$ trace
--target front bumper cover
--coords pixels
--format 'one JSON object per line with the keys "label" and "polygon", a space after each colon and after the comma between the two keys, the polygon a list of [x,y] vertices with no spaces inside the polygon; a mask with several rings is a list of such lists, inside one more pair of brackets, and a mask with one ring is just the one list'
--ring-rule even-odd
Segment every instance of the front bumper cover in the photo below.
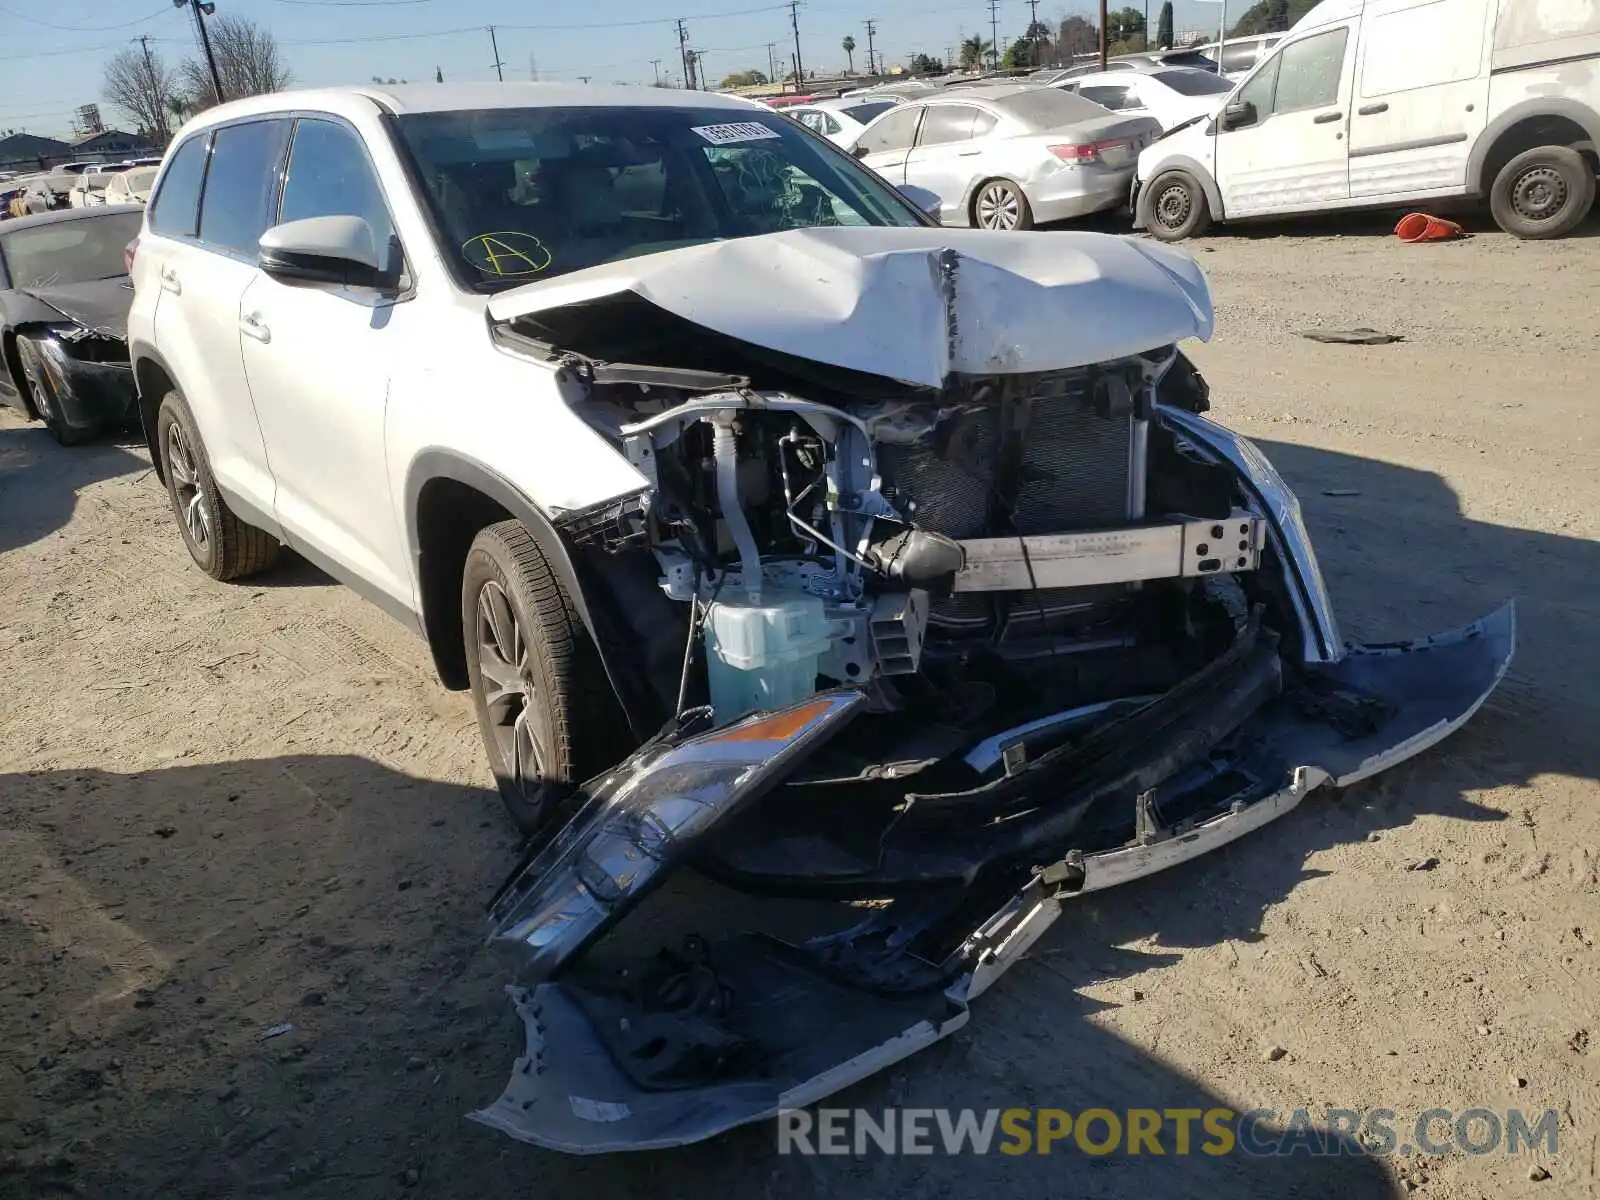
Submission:
{"label": "front bumper cover", "polygon": [[[1221,757],[1253,772],[1260,785],[1196,811],[1142,794],[1126,841],[1037,858],[1009,876],[1016,882],[941,962],[928,961],[913,949],[916,933],[950,914],[951,906],[899,900],[850,929],[795,946],[755,933],[667,955],[630,982],[585,971],[577,957],[675,863],[861,710],[859,692],[835,692],[707,734],[668,733],[599,781],[578,818],[516,873],[493,905],[491,942],[516,954],[523,978],[509,993],[524,1026],[526,1046],[501,1097],[471,1118],[529,1144],[580,1154],[681,1146],[821,1099],[952,1034],[970,1019],[970,1003],[1022,957],[1074,898],[1143,877],[1200,856],[1284,815],[1320,785],[1346,786],[1387,769],[1437,743],[1469,720],[1503,678],[1515,651],[1515,610],[1511,604],[1456,630],[1411,642],[1345,646],[1335,661],[1309,662],[1292,704],[1288,692],[1257,704],[1210,757],[1213,775]],[[1240,667],[1233,694],[1262,695],[1259,677]],[[1338,698],[1361,695],[1360,720]]]}

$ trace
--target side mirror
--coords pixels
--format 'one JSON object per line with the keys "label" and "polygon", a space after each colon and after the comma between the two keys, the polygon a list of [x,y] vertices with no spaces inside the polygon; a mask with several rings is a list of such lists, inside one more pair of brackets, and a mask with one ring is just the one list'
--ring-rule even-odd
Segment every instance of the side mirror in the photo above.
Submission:
{"label": "side mirror", "polygon": [[897,191],[919,211],[936,223],[940,223],[942,214],[942,202],[940,196],[932,190],[915,185],[901,185]]}
{"label": "side mirror", "polygon": [[258,244],[258,265],[265,274],[286,283],[303,283],[363,287],[380,287],[386,280],[371,227],[364,219],[350,214],[302,219],[275,226],[262,234]]}
{"label": "side mirror", "polygon": [[1233,100],[1225,106],[1222,113],[1221,126],[1225,131],[1257,124],[1258,115],[1254,104],[1247,100]]}
{"label": "side mirror", "polygon": [[868,151],[864,144],[857,143],[851,147],[850,153],[856,158],[861,159],[867,155]]}

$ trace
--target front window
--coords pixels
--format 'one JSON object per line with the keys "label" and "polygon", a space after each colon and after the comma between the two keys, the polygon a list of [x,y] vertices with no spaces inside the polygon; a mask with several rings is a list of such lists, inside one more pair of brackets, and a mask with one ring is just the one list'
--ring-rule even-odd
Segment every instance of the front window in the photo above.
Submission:
{"label": "front window", "polygon": [[599,264],[705,242],[820,226],[915,226],[922,223],[915,210],[868,171],[775,114],[731,112],[727,109],[606,107],[505,109],[417,114],[396,118],[400,141],[413,162],[455,274],[477,290],[495,291]]}
{"label": "front window", "polygon": [[57,287],[119,277],[125,274],[123,250],[139,234],[143,215],[136,212],[117,213],[81,218],[16,230],[0,239],[0,246],[13,286],[20,289]]}

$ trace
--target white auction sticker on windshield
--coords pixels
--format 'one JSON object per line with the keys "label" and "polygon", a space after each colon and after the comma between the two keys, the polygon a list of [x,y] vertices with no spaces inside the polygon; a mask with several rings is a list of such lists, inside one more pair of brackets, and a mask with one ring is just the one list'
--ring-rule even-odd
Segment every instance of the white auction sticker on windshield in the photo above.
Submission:
{"label": "white auction sticker on windshield", "polygon": [[761,124],[753,122],[742,122],[690,128],[711,145],[721,145],[766,139],[781,139],[781,134]]}

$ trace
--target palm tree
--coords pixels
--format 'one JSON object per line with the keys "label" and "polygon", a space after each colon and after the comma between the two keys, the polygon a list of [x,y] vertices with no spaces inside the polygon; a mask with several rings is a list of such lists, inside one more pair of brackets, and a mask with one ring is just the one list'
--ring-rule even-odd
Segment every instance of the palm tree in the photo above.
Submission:
{"label": "palm tree", "polygon": [[983,59],[992,52],[992,44],[984,39],[979,35],[973,35],[962,42],[960,46],[960,59],[963,69],[970,69],[976,66],[981,66]]}
{"label": "palm tree", "polygon": [[856,47],[855,39],[851,36],[847,35],[843,39],[841,43],[842,48],[846,52],[849,64],[847,69],[847,73],[853,75],[853,52]]}

